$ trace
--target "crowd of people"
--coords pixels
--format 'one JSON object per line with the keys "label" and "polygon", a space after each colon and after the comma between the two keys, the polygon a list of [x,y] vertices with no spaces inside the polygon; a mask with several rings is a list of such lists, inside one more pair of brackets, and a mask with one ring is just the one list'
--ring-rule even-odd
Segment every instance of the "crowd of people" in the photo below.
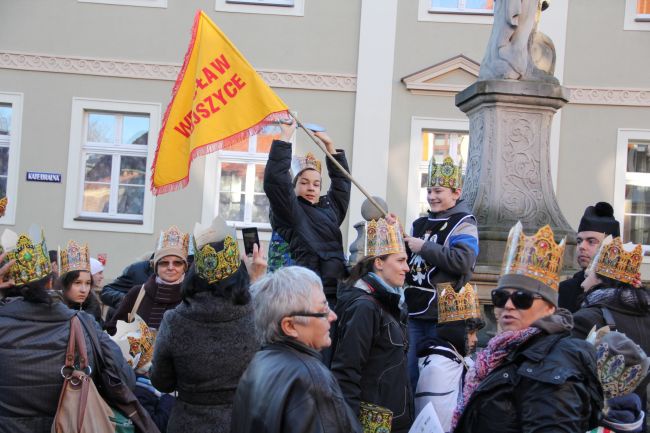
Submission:
{"label": "crowd of people", "polygon": [[[89,398],[88,383],[92,382],[111,413],[107,420],[117,431],[166,432],[300,433],[409,432],[418,418],[428,417],[430,432],[645,432],[650,340],[650,294],[640,282],[641,246],[624,245],[611,206],[604,202],[588,207],[578,226],[576,253],[581,272],[560,283],[566,244],[556,241],[549,225],[527,235],[519,222],[509,233],[500,276],[491,296],[497,327],[485,348],[477,348],[477,334],[487,323],[472,277],[479,252],[478,223],[462,197],[461,163],[448,156],[441,161],[431,158],[427,183],[428,214],[414,221],[407,232],[393,212],[364,223],[361,257],[354,263],[347,263],[340,227],[349,209],[351,182],[338,166],[327,159],[330,188],[321,195],[322,163],[312,155],[291,156],[295,122],[282,123],[280,137],[272,143],[264,176],[264,189],[270,204],[272,233],[268,256],[255,245],[251,258],[240,254],[235,231],[218,217],[208,227],[197,224],[191,234],[173,226],[162,232],[153,254],[127,267],[118,278],[102,287],[103,267],[84,245],[73,241],[52,256],[39,229],[19,235],[7,230],[2,234],[0,326],[0,432],[58,432],[68,420],[71,431],[92,431],[95,419],[108,416]],[[324,131],[315,133],[330,155],[347,170],[346,158]],[[101,303],[94,293],[101,287]]]}

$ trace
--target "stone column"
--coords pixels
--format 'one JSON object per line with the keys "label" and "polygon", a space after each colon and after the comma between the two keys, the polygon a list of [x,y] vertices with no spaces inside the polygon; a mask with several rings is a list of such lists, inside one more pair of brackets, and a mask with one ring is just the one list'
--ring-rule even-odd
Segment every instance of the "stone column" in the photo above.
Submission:
{"label": "stone column", "polygon": [[[568,90],[557,84],[539,81],[485,80],[474,83],[456,96],[456,105],[469,116],[470,124],[470,146],[463,194],[478,220],[480,244],[477,273],[498,274],[509,230],[517,221],[521,221],[527,234],[531,234],[547,223],[552,227],[557,239],[567,235],[567,241],[575,246],[575,234],[560,210],[553,189],[550,165],[549,147],[551,123],[554,113],[568,102]],[[574,248],[566,248],[565,263],[571,263]]]}

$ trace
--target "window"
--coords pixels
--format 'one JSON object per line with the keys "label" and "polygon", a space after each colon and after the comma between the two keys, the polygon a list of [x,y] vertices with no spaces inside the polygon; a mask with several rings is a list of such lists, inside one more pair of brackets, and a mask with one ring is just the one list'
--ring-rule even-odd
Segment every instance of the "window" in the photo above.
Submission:
{"label": "window", "polygon": [[160,105],[136,103],[90,100],[75,98],[73,104],[70,151],[68,169],[68,182],[66,192],[66,208],[65,227],[86,229],[151,233],[153,221],[153,198],[149,190],[150,167],[159,129]]}
{"label": "window", "polygon": [[0,224],[15,224],[15,219],[16,203],[18,199],[17,188],[19,175],[18,174],[19,155],[20,155],[22,108],[22,94],[0,92],[0,197],[8,197],[8,204],[4,215],[0,220]]}
{"label": "window", "polygon": [[618,220],[622,223],[621,232],[624,242],[631,242],[644,245],[644,251],[646,255],[650,255],[650,130],[619,130],[617,153],[617,167],[615,187],[615,198],[614,202]]}
{"label": "window", "polygon": [[624,30],[641,30],[650,31],[650,0],[625,0]]}
{"label": "window", "polygon": [[492,14],[494,7],[494,0],[430,0],[431,5],[430,12],[457,13]]}
{"label": "window", "polygon": [[411,132],[409,175],[407,197],[407,220],[409,224],[418,217],[425,214],[429,208],[427,200],[427,185],[429,160],[434,156],[439,163],[445,155],[450,154],[455,160],[462,159],[463,163],[463,175],[468,160],[469,140],[468,130],[469,126],[468,120],[441,119],[412,117]]}
{"label": "window", "polygon": [[304,4],[305,0],[215,0],[215,10],[222,12],[250,13],[257,14],[283,15],[292,16],[304,16]]}
{"label": "window", "polygon": [[418,13],[418,21],[445,22],[480,24],[492,24],[493,18],[494,0],[419,0]]}
{"label": "window", "polygon": [[167,8],[167,0],[77,0],[80,2],[92,3],[109,4],[115,5],[134,6],[148,7]]}

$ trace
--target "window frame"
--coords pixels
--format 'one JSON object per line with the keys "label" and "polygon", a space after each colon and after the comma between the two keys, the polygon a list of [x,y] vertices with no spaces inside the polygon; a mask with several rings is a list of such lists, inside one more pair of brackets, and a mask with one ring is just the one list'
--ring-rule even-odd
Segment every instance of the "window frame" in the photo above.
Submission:
{"label": "window frame", "polygon": [[20,150],[22,138],[23,101],[24,97],[24,93],[4,92],[0,92],[0,103],[12,104],[12,118],[10,128],[11,132],[9,140],[9,152],[7,172],[7,182],[6,193],[8,198],[8,202],[5,214],[0,220],[0,225],[15,225],[16,221],[16,213],[18,197],[18,193],[20,155]]}
{"label": "window frame", "polygon": [[409,154],[409,166],[408,173],[406,211],[406,224],[411,225],[413,221],[420,217],[419,208],[420,173],[422,150],[422,133],[427,130],[431,130],[443,132],[464,132],[469,134],[469,119],[458,119],[436,118],[413,116],[411,119],[411,130]]}
{"label": "window frame", "polygon": [[143,7],[160,8],[168,8],[168,0],[77,0],[78,2],[85,3],[106,4],[110,5],[127,6]]}
{"label": "window frame", "polygon": [[[161,114],[161,104],[144,102],[107,100],[79,97],[73,97],[72,106],[67,176],[64,218],[64,228],[86,230],[153,234],[155,199],[149,188],[151,176],[151,167],[154,157],[160,128]],[[84,185],[85,178],[84,173],[85,160],[83,156],[88,147],[84,145],[87,132],[86,115],[88,111],[103,111],[117,113],[144,114],[149,116],[148,146],[146,152],[146,168],[142,220],[121,215],[117,216],[96,215],[82,210]],[[116,149],[109,146],[96,145],[91,142],[89,148],[100,153],[117,154]],[[142,156],[141,151],[135,152],[131,149],[125,147],[119,154],[128,156],[133,155]],[[112,176],[119,173],[119,167],[112,163]]]}
{"label": "window frame", "polygon": [[[620,231],[624,234],[625,212],[625,189],[629,178],[638,178],[640,174],[632,174],[628,175],[627,168],[627,159],[628,145],[630,141],[646,141],[650,142],[650,129],[637,129],[619,128],[617,135],[617,141],[614,190],[614,214],[620,225]],[[644,253],[643,263],[650,263],[650,256],[646,255],[650,252],[650,245],[642,245]],[[640,175],[650,180],[650,173]]]}
{"label": "window frame", "polygon": [[479,24],[492,25],[494,18],[493,12],[484,12],[473,10],[432,8],[431,4],[431,0],[418,0],[418,21],[431,22],[463,23],[468,24]]}
{"label": "window frame", "polygon": [[650,14],[637,14],[637,0],[625,0],[625,5],[624,24],[623,29],[631,31],[650,31]]}
{"label": "window frame", "polygon": [[273,15],[295,16],[300,17],[304,16],[305,0],[293,0],[293,5],[289,5],[273,4],[273,0],[261,1],[255,3],[251,0],[249,4],[246,0],[215,0],[215,11],[221,12],[244,13],[254,14]]}

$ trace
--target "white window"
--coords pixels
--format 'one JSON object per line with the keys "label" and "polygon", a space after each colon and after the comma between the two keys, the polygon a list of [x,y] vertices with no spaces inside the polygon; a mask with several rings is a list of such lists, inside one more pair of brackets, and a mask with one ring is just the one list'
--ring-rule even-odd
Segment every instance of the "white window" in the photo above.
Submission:
{"label": "white window", "polygon": [[160,104],[154,104],[94,100],[75,98],[73,103],[70,150],[68,165],[68,179],[66,191],[65,227],[93,230],[151,233],[153,228],[153,197],[149,190],[150,180],[150,167],[156,145],[160,121]]}
{"label": "white window", "polygon": [[5,214],[0,220],[0,224],[7,224],[11,225],[15,224],[15,220],[16,204],[18,199],[17,188],[19,175],[18,174],[18,168],[20,151],[21,135],[22,107],[23,95],[16,93],[8,93],[0,92],[0,197],[8,197],[8,202]]}
{"label": "white window", "polygon": [[167,8],[167,4],[168,0],[78,0],[79,2],[92,3],[109,4],[116,5],[133,6],[148,7]]}
{"label": "white window", "polygon": [[625,0],[624,30],[639,30],[650,31],[650,0]]}
{"label": "white window", "polygon": [[619,129],[618,134],[614,206],[617,218],[621,223],[621,232],[624,242],[631,242],[644,245],[645,256],[650,254],[650,130]]}
{"label": "white window", "polygon": [[493,21],[494,0],[419,0],[418,21],[451,22],[464,23],[485,24],[491,24]]}
{"label": "white window", "polygon": [[305,0],[215,0],[215,10],[222,12],[250,13],[257,14],[283,15],[294,16],[304,16],[304,6]]}
{"label": "white window", "polygon": [[469,138],[468,131],[470,123],[466,120],[442,119],[412,117],[411,132],[409,172],[407,199],[407,222],[408,226],[417,218],[425,214],[429,208],[427,197],[428,166],[431,158],[436,157],[437,162],[442,162],[443,157],[449,153],[456,161],[460,158],[463,162],[463,175],[466,167],[469,147]]}
{"label": "white window", "polygon": [[230,224],[236,227],[249,227],[253,226],[263,229],[270,229],[269,216],[269,203],[263,189],[264,172],[272,141],[279,137],[280,132],[278,126],[268,126],[260,134],[247,138],[225,150],[206,156],[206,171],[205,175],[203,221],[210,221],[216,215],[220,215]]}

